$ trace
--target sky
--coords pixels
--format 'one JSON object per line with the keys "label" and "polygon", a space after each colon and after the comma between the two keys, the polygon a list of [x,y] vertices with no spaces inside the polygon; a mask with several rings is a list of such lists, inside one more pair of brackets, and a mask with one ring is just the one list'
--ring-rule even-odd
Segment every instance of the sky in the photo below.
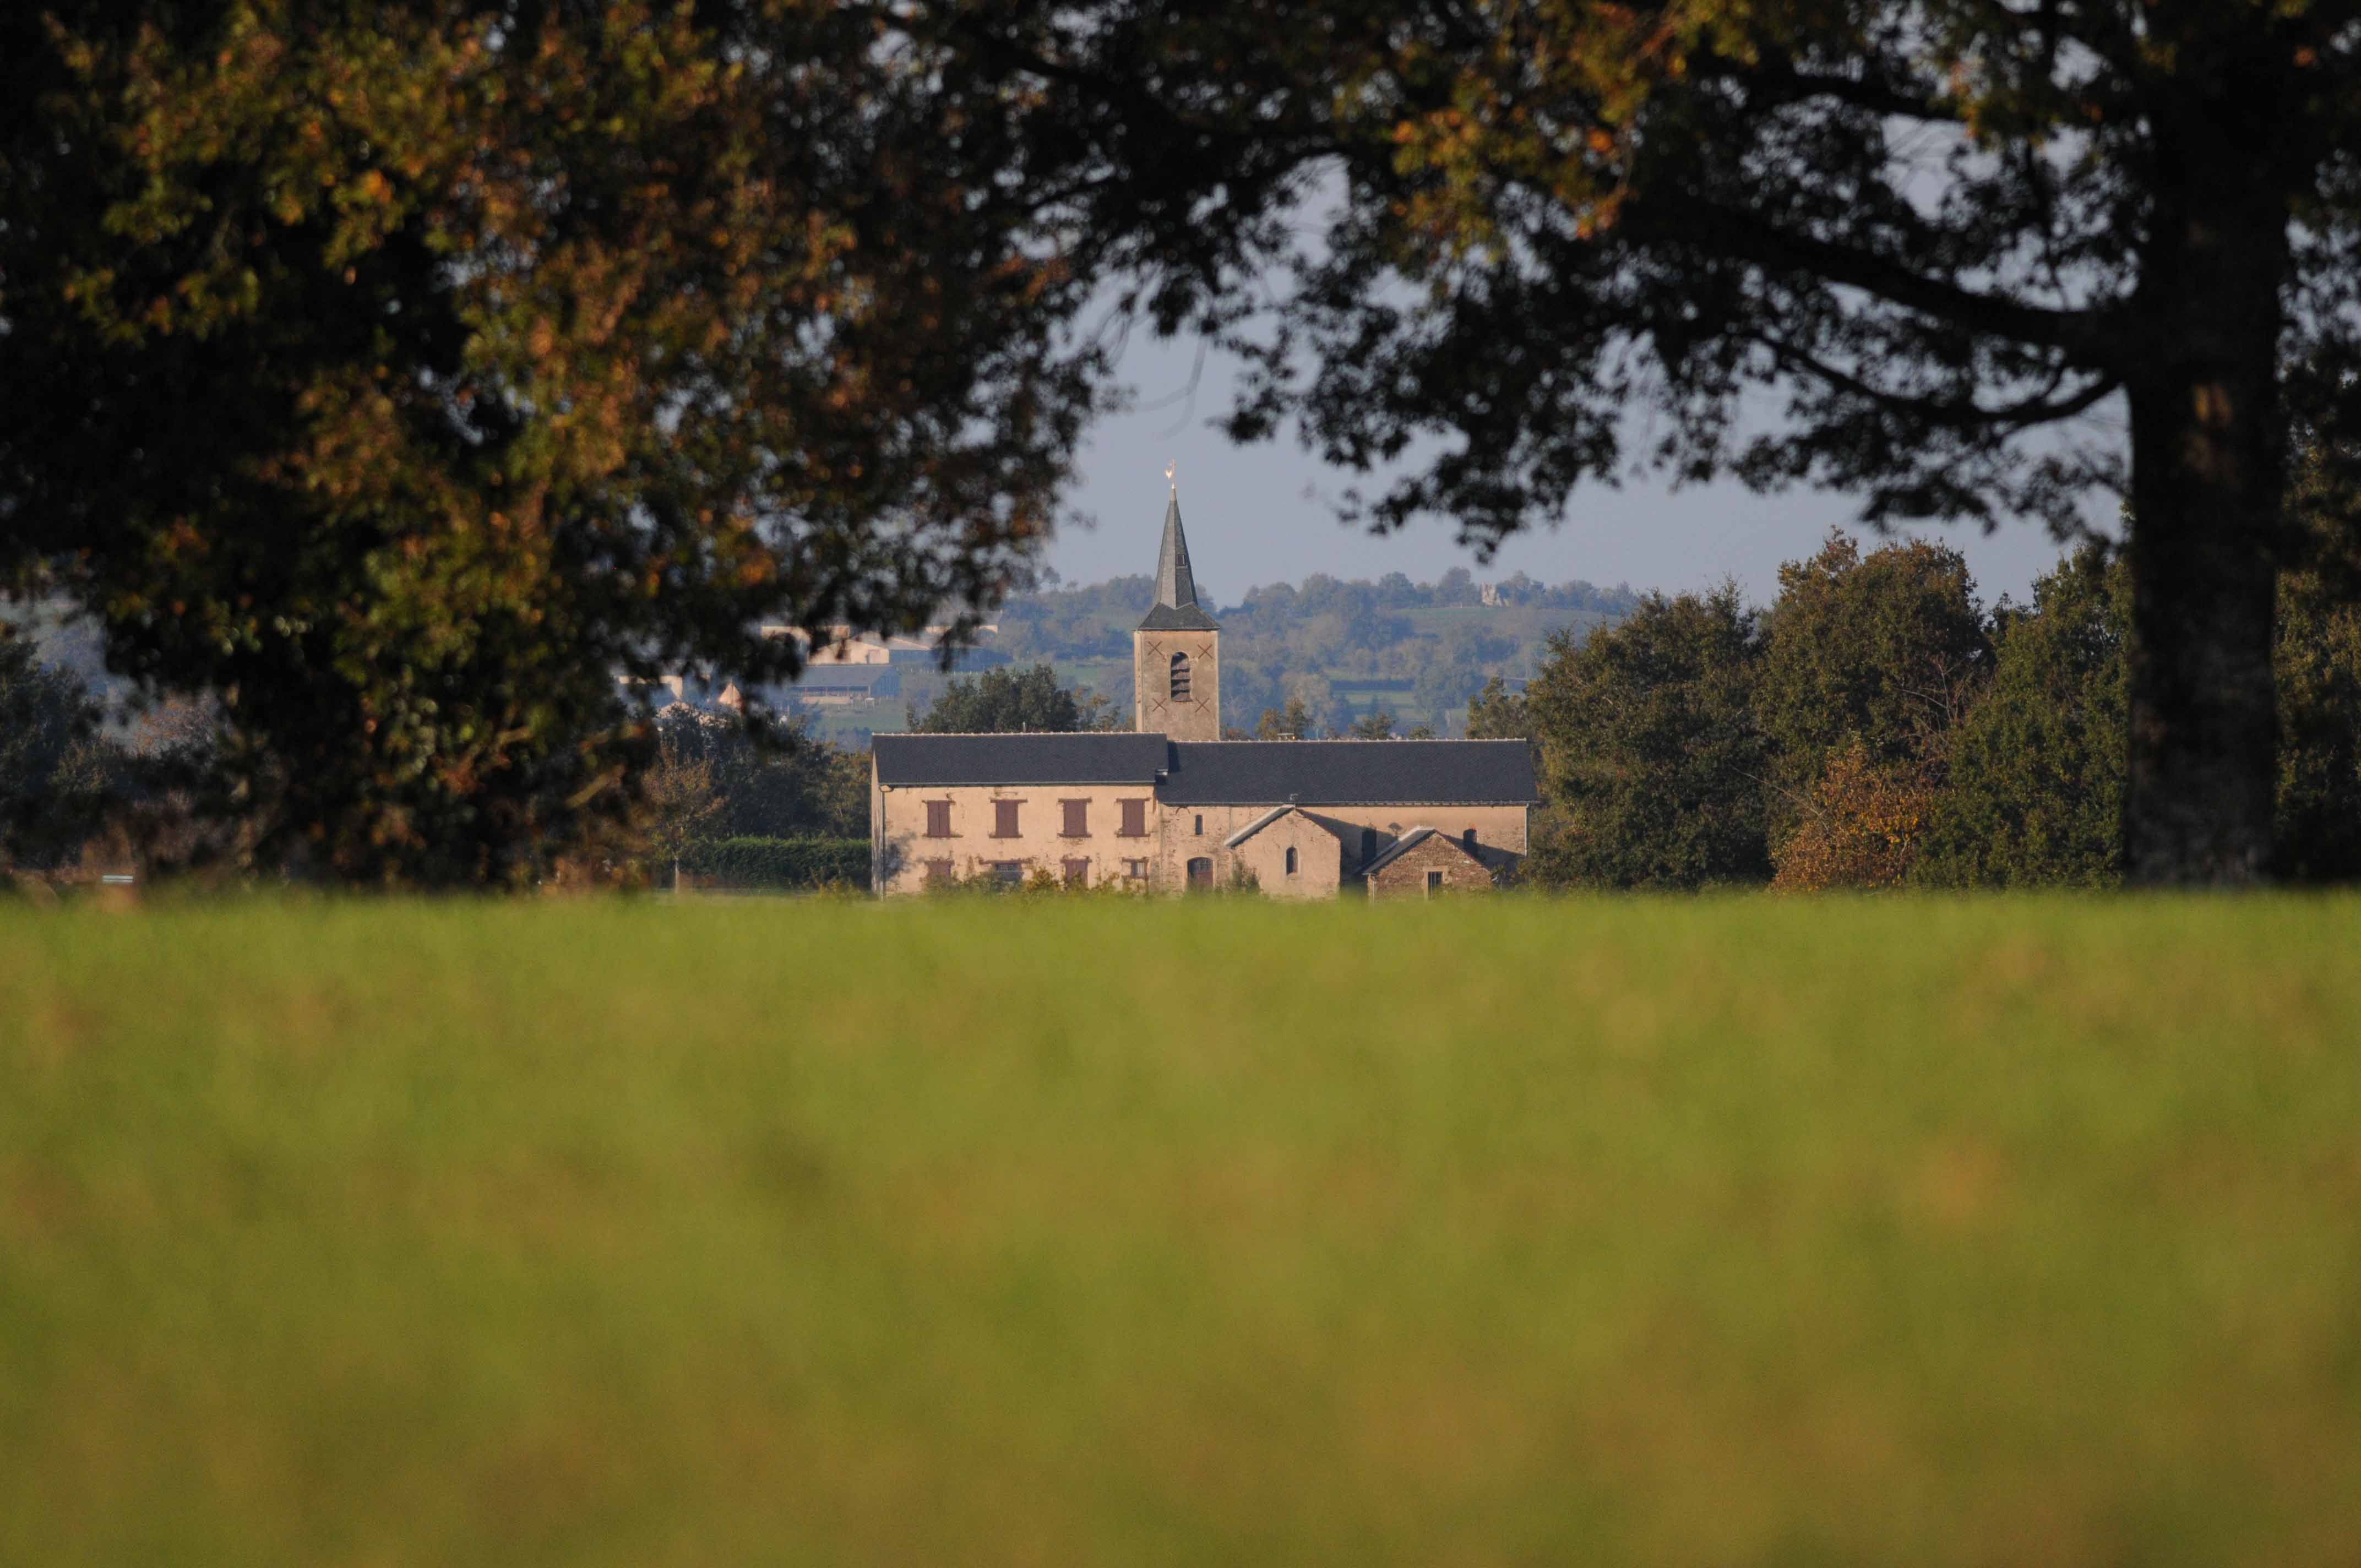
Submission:
{"label": "sky", "polygon": [[[1554,530],[1518,536],[1484,566],[1438,521],[1381,540],[1337,523],[1330,502],[1353,478],[1301,449],[1290,434],[1249,447],[1233,444],[1208,422],[1228,407],[1232,366],[1209,354],[1191,411],[1180,404],[1108,418],[1096,428],[1081,459],[1073,505],[1096,518],[1094,529],[1065,529],[1049,548],[1049,565],[1071,584],[1153,571],[1166,499],[1165,466],[1174,465],[1200,595],[1219,603],[1236,602],[1249,587],[1322,573],[1370,580],[1395,570],[1424,582],[1463,565],[1481,582],[1523,573],[1551,585],[1573,579],[1678,593],[1735,577],[1758,604],[1774,598],[1779,563],[1811,554],[1831,525],[1851,525],[1858,504],[1844,495],[1802,490],[1763,496],[1732,483],[1675,488],[1653,477],[1577,489],[1568,519]],[[2024,601],[2032,580],[2056,562],[2059,549],[2040,527],[2015,523],[1988,537],[1969,527],[1925,531],[1963,551],[1987,606],[2004,593]],[[1121,371],[1147,404],[1185,388],[1196,353],[1193,342],[1156,343],[1135,332]]]}

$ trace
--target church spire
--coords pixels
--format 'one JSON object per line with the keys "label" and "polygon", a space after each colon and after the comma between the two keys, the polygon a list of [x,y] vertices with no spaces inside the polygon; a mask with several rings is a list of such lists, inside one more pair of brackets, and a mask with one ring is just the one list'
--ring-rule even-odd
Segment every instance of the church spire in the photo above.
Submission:
{"label": "church spire", "polygon": [[1198,603],[1192,570],[1178,501],[1176,482],[1170,493],[1163,526],[1157,576],[1157,600],[1141,624],[1141,630],[1217,630],[1217,624]]}
{"label": "church spire", "polygon": [[1192,571],[1177,498],[1177,482],[1172,488],[1164,521],[1157,579],[1159,605],[1178,608],[1197,605]]}

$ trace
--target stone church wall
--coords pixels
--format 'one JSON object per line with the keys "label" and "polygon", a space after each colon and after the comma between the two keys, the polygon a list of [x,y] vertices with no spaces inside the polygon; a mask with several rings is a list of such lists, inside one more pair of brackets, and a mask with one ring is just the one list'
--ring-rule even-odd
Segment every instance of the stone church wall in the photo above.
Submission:
{"label": "stone church wall", "polygon": [[[1312,823],[1301,826],[1339,847],[1340,857],[1348,866],[1383,851],[1396,838],[1416,827],[1427,826],[1457,839],[1473,827],[1479,844],[1521,855],[1528,852],[1528,807],[1497,805],[1455,806],[1400,805],[1337,806],[1306,804],[1302,809],[1347,828],[1343,839]],[[1189,861],[1202,857],[1212,861],[1214,886],[1226,887],[1232,884],[1235,865],[1242,864],[1260,879],[1264,872],[1256,848],[1278,825],[1232,852],[1221,848],[1228,837],[1270,811],[1270,805],[1162,806],[1155,887],[1161,890],[1185,887]],[[1366,858],[1354,828],[1371,829]]]}
{"label": "stone church wall", "polygon": [[[1208,630],[1142,631],[1135,632],[1135,729],[1142,732],[1161,733],[1180,741],[1209,741],[1221,740],[1218,632]],[[1174,653],[1185,653],[1191,661],[1191,692],[1188,700],[1175,703],[1169,695],[1170,661]]]}
{"label": "stone church wall", "polygon": [[[1279,899],[1325,899],[1336,897],[1342,886],[1344,850],[1336,836],[1299,813],[1281,818],[1231,852],[1232,864],[1251,876],[1262,894]],[[1296,852],[1296,871],[1291,876],[1287,871],[1287,851]]]}

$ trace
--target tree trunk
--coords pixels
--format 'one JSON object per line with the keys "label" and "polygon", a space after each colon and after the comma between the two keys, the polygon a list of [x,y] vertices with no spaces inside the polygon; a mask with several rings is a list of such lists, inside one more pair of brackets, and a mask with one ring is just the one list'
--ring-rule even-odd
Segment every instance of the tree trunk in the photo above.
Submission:
{"label": "tree trunk", "polygon": [[2147,245],[2138,299],[2139,363],[2128,380],[2132,444],[2130,722],[2125,839],[2128,879],[2141,884],[2235,884],[2258,881],[2270,858],[2278,730],[2272,645],[2286,466],[2284,419],[2277,381],[2282,283],[2290,269],[2287,203],[2263,171],[2269,154],[2231,132],[2215,97],[2176,135],[2159,134],[2164,195]]}

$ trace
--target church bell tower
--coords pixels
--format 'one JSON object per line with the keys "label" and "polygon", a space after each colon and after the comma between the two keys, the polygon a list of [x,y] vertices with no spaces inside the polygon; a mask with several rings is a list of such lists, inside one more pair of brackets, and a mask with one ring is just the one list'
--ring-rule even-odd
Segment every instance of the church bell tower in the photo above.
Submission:
{"label": "church bell tower", "polygon": [[1157,600],[1135,632],[1136,730],[1161,733],[1176,740],[1208,741],[1222,739],[1219,702],[1219,625],[1198,603],[1175,488],[1167,505],[1157,577]]}

